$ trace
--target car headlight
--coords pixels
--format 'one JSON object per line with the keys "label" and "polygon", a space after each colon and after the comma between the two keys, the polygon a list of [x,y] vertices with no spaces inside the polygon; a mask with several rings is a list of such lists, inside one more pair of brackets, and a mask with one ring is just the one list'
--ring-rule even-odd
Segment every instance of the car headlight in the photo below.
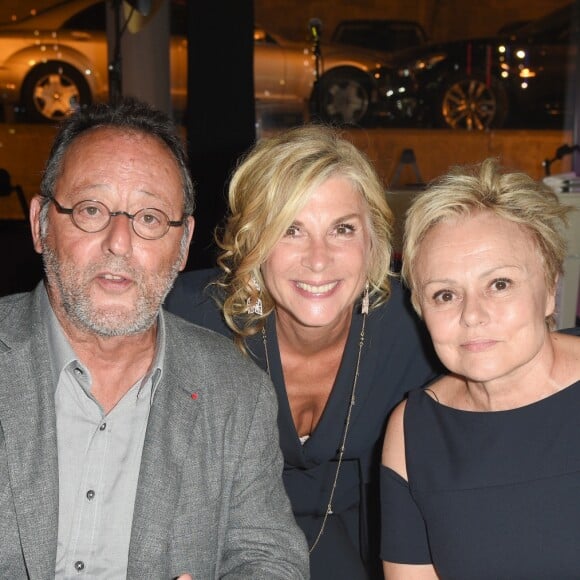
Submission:
{"label": "car headlight", "polygon": [[410,76],[415,73],[419,73],[422,71],[431,69],[440,62],[446,59],[447,57],[446,53],[434,53],[425,57],[419,58],[404,66],[400,66],[398,69],[398,74],[403,77]]}
{"label": "car headlight", "polygon": [[386,67],[382,67],[374,71],[373,75],[380,98],[392,100],[401,98],[404,95],[409,91],[410,83],[410,79],[405,79],[398,76],[395,70]]}
{"label": "car headlight", "polygon": [[373,71],[372,75],[377,86],[377,87],[381,88],[390,85],[390,80],[392,75],[390,70],[383,66],[377,68]]}

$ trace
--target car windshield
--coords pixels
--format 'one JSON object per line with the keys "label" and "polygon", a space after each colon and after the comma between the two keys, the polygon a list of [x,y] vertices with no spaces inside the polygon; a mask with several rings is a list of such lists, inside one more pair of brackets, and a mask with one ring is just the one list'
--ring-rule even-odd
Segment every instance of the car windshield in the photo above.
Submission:
{"label": "car windshield", "polygon": [[392,50],[416,46],[426,42],[426,35],[418,24],[401,21],[363,20],[359,21],[353,20],[339,24],[333,35],[333,40],[346,44],[366,47],[378,50]]}
{"label": "car windshield", "polygon": [[580,7],[580,2],[576,1],[548,14],[542,18],[531,22],[516,30],[515,36],[523,39],[533,37],[538,35],[545,36],[559,35],[563,28],[567,28],[570,22],[578,22],[578,18],[574,16],[574,11],[578,11]]}
{"label": "car windshield", "polygon": [[63,24],[62,28],[68,30],[85,30],[93,32],[106,30],[106,4],[102,2],[88,7],[74,15]]}
{"label": "car windshield", "polygon": [[[62,29],[71,30],[85,30],[93,32],[104,32],[106,29],[106,2],[99,2],[82,10],[70,18],[63,24]],[[185,2],[177,0],[172,0],[171,5],[171,34],[186,36],[186,6]]]}

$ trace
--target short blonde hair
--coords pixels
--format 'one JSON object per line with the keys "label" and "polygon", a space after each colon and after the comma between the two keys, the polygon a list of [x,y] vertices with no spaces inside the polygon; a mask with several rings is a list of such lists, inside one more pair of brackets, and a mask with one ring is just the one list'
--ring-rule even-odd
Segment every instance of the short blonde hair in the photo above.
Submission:
{"label": "short blonde hair", "polygon": [[567,223],[567,214],[573,208],[562,204],[556,195],[542,183],[521,172],[508,172],[500,166],[496,159],[488,158],[480,164],[454,167],[448,173],[432,183],[426,190],[417,196],[407,212],[403,248],[402,277],[412,291],[412,302],[416,311],[421,314],[417,293],[416,263],[423,239],[434,225],[449,218],[469,215],[482,210],[489,211],[502,218],[520,225],[530,232],[542,257],[547,285],[552,291],[563,271],[563,264],[566,253],[566,243],[563,230]]}
{"label": "short blonde hair", "polygon": [[[340,176],[349,179],[363,198],[368,209],[368,224],[371,242],[371,250],[368,268],[368,279],[371,289],[371,304],[375,306],[387,300],[390,290],[391,243],[394,217],[387,203],[384,188],[371,164],[364,154],[332,128],[321,125],[307,125],[292,129],[270,138],[261,140],[241,161],[233,175],[229,188],[229,214],[223,231],[216,231],[216,241],[221,250],[218,262],[224,273],[217,285],[221,288],[223,299],[222,308],[226,322],[234,332],[236,343],[243,349],[244,338],[261,331],[267,317],[275,307],[261,276],[260,267],[309,199],[313,191],[331,177]],[[259,292],[251,282],[254,278],[262,288],[259,294],[263,304],[262,316],[246,313],[248,298],[255,300]]]}

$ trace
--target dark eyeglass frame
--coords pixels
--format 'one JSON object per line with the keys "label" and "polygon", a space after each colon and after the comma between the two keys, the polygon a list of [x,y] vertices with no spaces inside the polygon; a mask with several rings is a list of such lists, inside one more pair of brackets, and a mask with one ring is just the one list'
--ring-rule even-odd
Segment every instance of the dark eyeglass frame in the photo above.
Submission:
{"label": "dark eyeglass frame", "polygon": [[[125,211],[120,211],[112,212],[103,202],[96,200],[82,200],[76,203],[70,208],[63,207],[53,196],[48,199],[53,202],[58,213],[70,215],[72,223],[79,229],[87,233],[97,233],[106,229],[110,224],[112,218],[121,215],[125,215],[131,222],[132,228],[136,235],[143,239],[152,240],[160,239],[166,235],[170,227],[180,227],[184,225],[186,217],[185,213],[180,220],[176,221],[172,220],[161,210],[157,208],[142,208],[135,213],[131,214]],[[101,205],[108,213],[109,217],[106,223],[101,228],[94,230],[88,230],[80,226],[75,219],[74,209],[82,203],[95,203]],[[138,232],[135,228],[135,223],[134,218],[142,212],[148,210],[153,210],[165,217],[166,228],[160,236],[152,237],[147,237]]]}

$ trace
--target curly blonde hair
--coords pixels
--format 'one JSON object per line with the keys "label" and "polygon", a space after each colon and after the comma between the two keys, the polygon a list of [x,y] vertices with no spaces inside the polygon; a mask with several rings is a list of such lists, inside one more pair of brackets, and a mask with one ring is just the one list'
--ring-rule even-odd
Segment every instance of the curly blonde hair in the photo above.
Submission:
{"label": "curly blonde hair", "polygon": [[[261,275],[260,267],[309,199],[313,191],[331,177],[339,176],[349,179],[364,200],[368,211],[368,224],[371,242],[371,252],[367,272],[372,308],[387,300],[390,293],[391,247],[394,217],[386,201],[384,188],[369,160],[352,143],[341,137],[335,129],[321,125],[307,125],[292,129],[259,142],[241,161],[232,177],[229,188],[229,212],[224,228],[216,231],[216,241],[221,250],[218,261],[223,273],[217,284],[221,291],[222,301],[221,305],[225,320],[234,333],[235,342],[243,351],[245,338],[260,332],[264,326],[266,317],[272,312],[275,306]],[[247,313],[247,299],[255,301],[259,296],[263,305],[263,315]]]}
{"label": "curly blonde hair", "polygon": [[[423,192],[415,198],[406,215],[401,276],[411,290],[413,306],[420,316],[421,311],[417,293],[416,263],[423,239],[434,225],[451,217],[466,216],[481,210],[490,211],[499,217],[520,225],[530,232],[542,257],[545,271],[545,278],[548,288],[553,290],[562,271],[566,252],[564,232],[567,222],[567,214],[572,208],[561,203],[557,196],[542,183],[521,172],[507,172],[495,158],[489,158],[480,163],[469,166],[457,166],[435,181]],[[553,327],[553,315],[547,322]]]}

